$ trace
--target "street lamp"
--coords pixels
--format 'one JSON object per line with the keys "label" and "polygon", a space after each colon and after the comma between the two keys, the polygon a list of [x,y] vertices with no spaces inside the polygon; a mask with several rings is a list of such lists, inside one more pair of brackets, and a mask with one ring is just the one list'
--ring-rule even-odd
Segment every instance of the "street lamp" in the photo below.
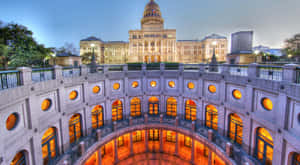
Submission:
{"label": "street lamp", "polygon": [[255,56],[255,63],[257,63],[257,56],[259,55],[260,51],[259,50],[255,50],[254,52]]}
{"label": "street lamp", "polygon": [[90,45],[92,49],[92,53],[91,66],[91,73],[95,73],[96,71],[96,61],[94,49],[95,48],[95,44],[93,43]]}
{"label": "street lamp", "polygon": [[53,64],[55,67],[56,63],[56,53],[54,52],[55,53],[51,53],[51,55],[53,59]]}

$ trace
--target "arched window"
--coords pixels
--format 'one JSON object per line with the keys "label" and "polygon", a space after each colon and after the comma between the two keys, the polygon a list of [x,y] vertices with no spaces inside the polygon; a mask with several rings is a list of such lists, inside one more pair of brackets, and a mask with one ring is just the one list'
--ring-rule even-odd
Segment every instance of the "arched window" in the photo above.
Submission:
{"label": "arched window", "polygon": [[149,135],[149,139],[148,137],[149,141],[159,141],[159,135],[160,137],[159,133],[159,129],[149,129],[148,131]]}
{"label": "arched window", "polygon": [[185,118],[186,120],[190,120],[192,121],[196,120],[196,103],[192,100],[187,100],[185,104],[186,104],[185,107]]}
{"label": "arched window", "polygon": [[177,102],[175,98],[171,97],[167,99],[167,116],[176,117],[177,115]]}
{"label": "arched window", "polygon": [[243,123],[241,118],[236,114],[231,114],[229,117],[229,130],[228,128],[229,134],[228,132],[230,139],[231,139],[235,142],[239,144],[242,144],[243,130]]}
{"label": "arched window", "polygon": [[26,160],[25,151],[21,151],[17,153],[11,162],[10,165],[26,165]]}
{"label": "arched window", "polygon": [[255,154],[256,158],[263,164],[268,165],[272,165],[273,155],[273,139],[269,132],[264,128],[258,128],[256,132],[256,139]]}
{"label": "arched window", "polygon": [[215,130],[219,129],[218,128],[218,110],[212,105],[207,105],[206,108],[206,126]]}
{"label": "arched window", "polygon": [[136,131],[132,133],[133,142],[139,142],[143,140],[142,137],[142,131]]}
{"label": "arched window", "polygon": [[92,110],[92,128],[94,129],[101,128],[103,125],[103,107],[100,105],[96,105]]}
{"label": "arched window", "polygon": [[139,98],[135,97],[136,98],[131,99],[130,106],[130,110],[131,114],[129,114],[133,117],[136,117],[141,116],[141,102]]}
{"label": "arched window", "polygon": [[44,134],[42,138],[42,149],[43,163],[44,165],[53,164],[55,158],[57,157],[58,153],[57,136],[56,132],[56,128],[49,128]]}
{"label": "arched window", "polygon": [[120,100],[116,100],[112,105],[112,121],[119,121],[123,119],[123,109],[122,102]]}
{"label": "arched window", "polygon": [[81,115],[80,114],[76,114],[72,116],[69,121],[69,130],[70,142],[71,144],[79,140],[82,134],[81,117]]}
{"label": "arched window", "polygon": [[149,110],[148,108],[149,111],[148,111],[150,115],[158,115],[159,113],[159,99],[156,97],[151,97],[149,100],[149,107],[148,105]]}
{"label": "arched window", "polygon": [[294,153],[293,156],[292,165],[300,165],[300,154],[296,153]]}

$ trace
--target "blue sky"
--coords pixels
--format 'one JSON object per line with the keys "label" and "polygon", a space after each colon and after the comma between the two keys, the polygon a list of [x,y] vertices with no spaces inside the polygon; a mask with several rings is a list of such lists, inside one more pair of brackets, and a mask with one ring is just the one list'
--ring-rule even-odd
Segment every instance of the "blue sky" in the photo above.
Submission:
{"label": "blue sky", "polygon": [[[40,44],[42,43],[49,47],[58,47],[63,46],[65,42],[73,43],[78,49],[80,39],[93,35],[104,40],[128,40],[128,30],[139,29],[144,8],[149,0],[1,0],[0,5],[0,20],[6,22],[14,22],[22,24],[28,27],[34,32],[34,36]],[[244,30],[254,30],[254,45],[260,44],[277,48],[283,45],[283,40],[291,36],[296,33],[300,33],[300,23],[299,19],[300,13],[300,0],[155,0],[160,5],[165,22],[165,28],[177,29],[177,39],[200,39],[210,34],[215,33],[227,36],[230,40],[230,34],[237,31]]]}

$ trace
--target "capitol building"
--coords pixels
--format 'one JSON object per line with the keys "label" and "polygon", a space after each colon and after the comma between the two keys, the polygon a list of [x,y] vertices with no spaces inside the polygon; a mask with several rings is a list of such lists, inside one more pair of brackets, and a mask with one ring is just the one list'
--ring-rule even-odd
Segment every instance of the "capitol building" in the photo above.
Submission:
{"label": "capitol building", "polygon": [[226,61],[226,56],[228,52],[228,42],[226,37],[215,34],[208,36],[201,40],[176,40],[176,29],[164,29],[164,20],[158,4],[152,0],[146,5],[143,16],[141,20],[141,30],[129,30],[129,42],[119,41],[102,41],[101,39],[94,37],[89,37],[80,41],[80,54],[81,56],[86,53],[95,53],[97,63],[102,64],[111,64],[134,63],[170,62],[193,63],[209,63],[212,57],[214,47],[216,52],[217,61],[223,62]]}

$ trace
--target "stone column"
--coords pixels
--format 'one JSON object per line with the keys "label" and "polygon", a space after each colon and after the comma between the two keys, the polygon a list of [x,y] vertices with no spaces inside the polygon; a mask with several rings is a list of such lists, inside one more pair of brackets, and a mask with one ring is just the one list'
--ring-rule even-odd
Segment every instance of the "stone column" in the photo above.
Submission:
{"label": "stone column", "polygon": [[179,146],[178,139],[178,133],[176,131],[176,138],[175,151],[174,155],[177,156],[178,156],[178,144]]}
{"label": "stone column", "polygon": [[56,65],[52,68],[54,68],[54,78],[58,80],[63,78],[62,72],[63,68],[60,66]]}
{"label": "stone column", "polygon": [[191,128],[194,133],[195,131],[196,127],[195,129],[196,125],[195,127],[195,121],[192,121],[192,123]]}
{"label": "stone column", "polygon": [[229,157],[233,156],[232,155],[233,146],[232,145],[230,142],[227,142],[226,145],[226,155]]}
{"label": "stone column", "polygon": [[210,149],[208,149],[208,165],[212,165],[212,153]]}
{"label": "stone column", "polygon": [[147,153],[149,149],[148,148],[148,130],[146,128],[145,133],[145,149]]}
{"label": "stone column", "polygon": [[210,129],[208,131],[208,140],[212,142],[213,140],[213,131],[214,130]]}
{"label": "stone column", "polygon": [[194,138],[192,138],[192,142],[191,151],[191,164],[194,164],[195,154],[194,149],[195,151],[194,147],[195,149],[194,145],[195,147],[195,142]]}
{"label": "stone column", "polygon": [[131,156],[134,155],[133,148],[133,140],[132,133],[130,133],[130,154]]}
{"label": "stone column", "polygon": [[148,114],[144,114],[144,121],[146,125],[148,122]]}
{"label": "stone column", "polygon": [[27,85],[32,84],[32,69],[28,67],[20,67],[16,69],[19,71],[20,71],[20,80],[22,85]]}
{"label": "stone column", "polygon": [[285,66],[284,64],[283,71],[283,81],[285,81],[291,83],[295,83],[296,81],[296,69],[297,65],[295,64],[286,64]]}
{"label": "stone column", "polygon": [[98,165],[102,165],[102,159],[101,150],[101,146],[97,152],[98,152]]}
{"label": "stone column", "polygon": [[249,65],[248,66],[248,77],[253,78],[255,78],[259,77],[259,71],[258,64],[257,63],[253,63]]}
{"label": "stone column", "polygon": [[97,137],[98,141],[101,141],[101,130],[99,129],[97,129],[96,134],[97,132]]}
{"label": "stone column", "polygon": [[88,67],[85,65],[83,64],[80,66],[81,70],[81,76],[89,75],[88,74]]}
{"label": "stone column", "polygon": [[85,152],[85,142],[83,141],[79,143],[79,150],[81,157]]}
{"label": "stone column", "polygon": [[176,116],[175,121],[175,126],[178,127],[179,125],[179,118],[180,117]]}
{"label": "stone column", "polygon": [[114,162],[115,164],[119,162],[118,155],[118,151],[117,138],[115,138],[114,143],[114,148],[115,148],[114,152],[115,152],[114,158]]}
{"label": "stone column", "polygon": [[163,131],[164,130],[160,129],[160,152],[163,153]]}
{"label": "stone column", "polygon": [[70,162],[68,160],[64,160],[63,163],[63,165],[70,165]]}

